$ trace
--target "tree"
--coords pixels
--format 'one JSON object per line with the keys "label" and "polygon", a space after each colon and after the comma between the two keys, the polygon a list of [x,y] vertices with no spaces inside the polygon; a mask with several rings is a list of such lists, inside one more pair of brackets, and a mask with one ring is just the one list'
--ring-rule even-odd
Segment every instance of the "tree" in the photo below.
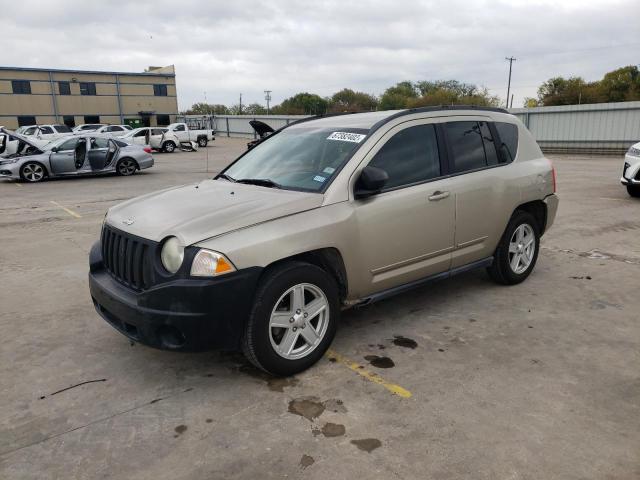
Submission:
{"label": "tree", "polygon": [[525,97],[524,101],[523,106],[527,108],[531,108],[539,106],[539,101],[535,98],[529,97]]}
{"label": "tree", "polygon": [[329,111],[333,113],[346,112],[356,112],[371,111],[375,110],[378,104],[378,100],[375,96],[362,92],[357,92],[347,88],[346,88],[332,95],[329,106]]}
{"label": "tree", "polygon": [[228,114],[228,109],[225,105],[217,104],[210,104],[202,102],[199,102],[192,105],[190,109],[186,110],[184,113],[188,115],[197,115],[220,114]]}
{"label": "tree", "polygon": [[271,111],[275,114],[293,114],[320,115],[325,114],[328,108],[329,101],[315,94],[304,92],[303,93],[299,93],[285,100],[279,105],[273,107]]}
{"label": "tree", "polygon": [[395,86],[387,88],[381,97],[379,103],[379,110],[385,110],[408,108],[409,99],[418,98],[419,92],[412,82],[408,81],[403,81],[396,84]]}
{"label": "tree", "polygon": [[257,103],[253,103],[243,107],[243,114],[248,115],[264,115],[267,113],[265,107]]}
{"label": "tree", "polygon": [[608,102],[616,102],[640,100],[640,73],[637,66],[633,65],[620,68],[612,71],[605,74],[603,78],[600,82],[600,88],[602,92],[606,97]]}

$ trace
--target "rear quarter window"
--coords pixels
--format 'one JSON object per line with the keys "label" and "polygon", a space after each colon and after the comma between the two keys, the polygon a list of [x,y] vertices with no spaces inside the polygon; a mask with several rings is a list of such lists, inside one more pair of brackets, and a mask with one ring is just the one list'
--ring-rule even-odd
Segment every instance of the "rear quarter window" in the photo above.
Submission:
{"label": "rear quarter window", "polygon": [[495,122],[495,126],[501,141],[500,149],[506,157],[508,162],[512,161],[516,158],[518,146],[518,129],[517,125],[511,123]]}

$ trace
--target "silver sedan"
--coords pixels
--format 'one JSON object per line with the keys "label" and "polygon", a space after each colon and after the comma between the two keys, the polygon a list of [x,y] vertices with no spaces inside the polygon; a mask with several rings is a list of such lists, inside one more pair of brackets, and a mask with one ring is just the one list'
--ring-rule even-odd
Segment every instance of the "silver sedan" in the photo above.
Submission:
{"label": "silver sedan", "polygon": [[[37,144],[27,137],[0,127],[0,178],[9,178],[31,182],[38,182],[47,177],[56,177],[115,173],[125,176],[133,175],[137,170],[149,168],[154,164],[150,146],[133,145],[119,140],[89,132],[71,137],[62,137],[43,146]],[[9,137],[18,144],[9,150],[7,143]]]}

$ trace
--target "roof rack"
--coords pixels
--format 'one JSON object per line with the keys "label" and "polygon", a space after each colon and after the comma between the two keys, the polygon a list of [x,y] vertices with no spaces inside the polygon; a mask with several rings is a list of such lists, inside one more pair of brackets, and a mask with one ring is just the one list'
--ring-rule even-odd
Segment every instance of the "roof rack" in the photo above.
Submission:
{"label": "roof rack", "polygon": [[370,134],[378,129],[387,122],[399,117],[416,113],[433,112],[451,110],[471,110],[488,111],[502,113],[509,113],[508,111],[502,108],[472,105],[440,105],[436,106],[420,107],[403,110],[378,121],[370,128]]}

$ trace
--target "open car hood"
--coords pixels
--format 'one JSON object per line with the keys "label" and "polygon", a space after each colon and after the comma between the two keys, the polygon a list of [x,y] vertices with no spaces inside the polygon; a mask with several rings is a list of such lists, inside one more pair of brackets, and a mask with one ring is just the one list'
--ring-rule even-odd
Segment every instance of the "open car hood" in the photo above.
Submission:
{"label": "open car hood", "polygon": [[[19,152],[11,155],[11,156],[22,155],[32,155],[39,154],[43,153],[40,146],[35,143],[26,136],[7,129],[3,127],[0,127],[0,134],[6,135],[6,142],[8,143],[9,140],[17,140],[25,145]],[[28,147],[32,147],[32,152],[28,154],[23,153]]]}
{"label": "open car hood", "polygon": [[258,134],[260,138],[263,138],[269,134],[273,133],[275,131],[272,127],[261,121],[257,120],[250,120],[249,123],[257,134]]}

